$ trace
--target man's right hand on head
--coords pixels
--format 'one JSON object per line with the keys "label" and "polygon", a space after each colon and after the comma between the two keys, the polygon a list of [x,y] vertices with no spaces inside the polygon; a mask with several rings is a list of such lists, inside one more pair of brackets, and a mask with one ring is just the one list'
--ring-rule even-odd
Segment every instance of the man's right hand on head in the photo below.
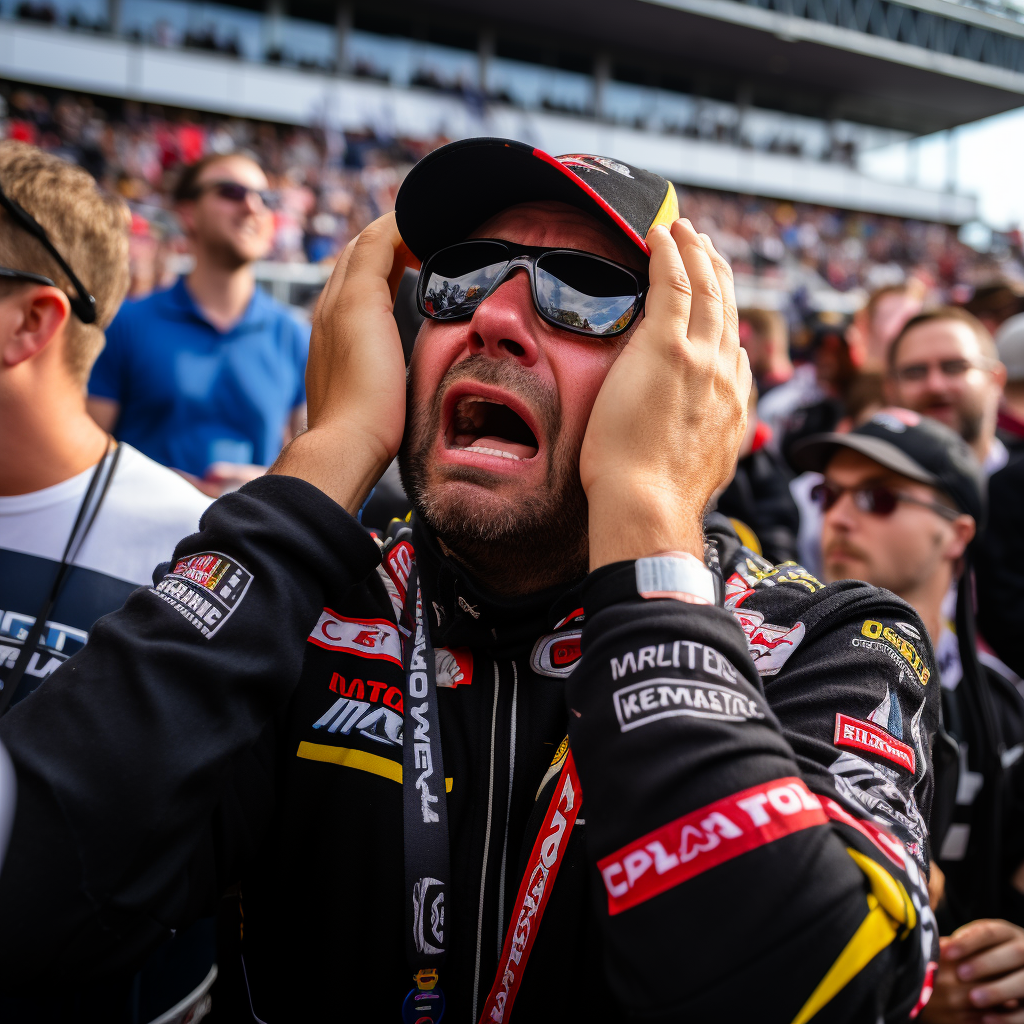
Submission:
{"label": "man's right hand on head", "polygon": [[710,497],[731,475],[745,427],[751,374],[745,351],[739,345],[737,312],[731,270],[705,235],[699,235],[688,220],[676,220],[670,230],[659,226],[650,231],[650,284],[644,319],[610,369],[593,407],[581,453],[580,473],[590,506],[590,568],[676,549],[703,557],[702,517]]}
{"label": "man's right hand on head", "polygon": [[392,311],[404,268],[418,265],[399,235],[393,212],[372,223],[346,246],[314,310],[306,379],[309,427],[288,445],[268,472],[299,477],[313,483],[354,515],[398,451],[405,427],[405,364],[398,328]]}

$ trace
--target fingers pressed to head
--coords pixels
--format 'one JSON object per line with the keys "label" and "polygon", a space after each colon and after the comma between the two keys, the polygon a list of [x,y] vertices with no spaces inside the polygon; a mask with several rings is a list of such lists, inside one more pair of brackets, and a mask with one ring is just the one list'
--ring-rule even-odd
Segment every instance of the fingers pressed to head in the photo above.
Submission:
{"label": "fingers pressed to head", "polygon": [[345,270],[344,285],[346,289],[351,285],[361,289],[377,283],[382,279],[388,279],[396,263],[396,252],[406,247],[398,231],[394,212],[379,218],[364,229],[353,244]]}
{"label": "fingers pressed to head", "polygon": [[723,351],[739,347],[738,319],[734,280],[731,267],[722,255],[717,252],[708,234],[701,234],[700,237],[711,261],[717,278],[722,297],[723,304],[724,326],[722,340]]}
{"label": "fingers pressed to head", "polygon": [[647,242],[651,252],[649,268],[650,287],[645,304],[645,318],[665,323],[679,323],[685,331],[689,318],[691,305],[691,288],[684,265],[675,242],[667,228],[660,225],[648,232]]}
{"label": "fingers pressed to head", "polygon": [[671,231],[687,273],[692,291],[691,307],[687,335],[691,342],[710,347],[713,352],[717,352],[721,342],[724,320],[722,294],[715,269],[704,243],[688,220],[682,219],[674,222]]}

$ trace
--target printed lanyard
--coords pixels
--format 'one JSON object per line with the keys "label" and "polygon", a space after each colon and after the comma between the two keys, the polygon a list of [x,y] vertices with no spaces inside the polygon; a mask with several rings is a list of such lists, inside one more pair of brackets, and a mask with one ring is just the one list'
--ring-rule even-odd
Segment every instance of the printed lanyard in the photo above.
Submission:
{"label": "printed lanyard", "polygon": [[401,1011],[404,1024],[436,1024],[444,1013],[445,999],[437,983],[437,971],[446,956],[445,904],[450,882],[449,834],[437,698],[435,657],[424,615],[418,568],[413,562],[401,618],[409,634],[405,671],[403,758],[403,802],[407,956],[418,986],[407,994]]}
{"label": "printed lanyard", "polygon": [[565,760],[542,826],[535,841],[519,890],[503,946],[495,980],[483,1008],[479,1024],[504,1024],[509,1018],[549,897],[582,802],[582,794],[571,751],[565,753]]}
{"label": "printed lanyard", "polygon": [[[437,698],[435,657],[424,615],[418,567],[412,562],[400,621],[408,635],[405,669],[403,756],[403,805],[407,956],[417,982],[402,1004],[403,1024],[438,1024],[445,1010],[445,998],[438,984],[438,970],[446,956],[445,904],[450,882],[450,850]],[[556,757],[565,756],[558,781],[524,873],[501,953],[497,974],[480,1017],[480,1024],[502,1024],[509,1019],[543,915],[582,802],[582,791],[566,738]]]}

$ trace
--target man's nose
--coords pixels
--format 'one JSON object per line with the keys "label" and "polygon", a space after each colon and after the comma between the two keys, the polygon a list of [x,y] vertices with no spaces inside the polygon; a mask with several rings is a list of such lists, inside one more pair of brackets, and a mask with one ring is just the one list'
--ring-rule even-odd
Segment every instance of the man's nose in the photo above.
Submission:
{"label": "man's nose", "polygon": [[513,357],[526,366],[532,366],[538,360],[539,350],[535,337],[540,324],[534,308],[528,271],[521,268],[515,270],[475,311],[470,321],[468,346],[472,354],[485,354],[495,358]]}

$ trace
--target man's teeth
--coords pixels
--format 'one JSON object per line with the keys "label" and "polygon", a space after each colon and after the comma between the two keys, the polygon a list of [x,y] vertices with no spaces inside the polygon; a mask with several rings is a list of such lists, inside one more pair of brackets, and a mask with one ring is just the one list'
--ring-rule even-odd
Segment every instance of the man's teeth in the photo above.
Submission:
{"label": "man's teeth", "polygon": [[487,455],[495,456],[516,461],[522,461],[519,457],[509,452],[480,445],[470,445],[460,450],[466,451],[475,452]]}

